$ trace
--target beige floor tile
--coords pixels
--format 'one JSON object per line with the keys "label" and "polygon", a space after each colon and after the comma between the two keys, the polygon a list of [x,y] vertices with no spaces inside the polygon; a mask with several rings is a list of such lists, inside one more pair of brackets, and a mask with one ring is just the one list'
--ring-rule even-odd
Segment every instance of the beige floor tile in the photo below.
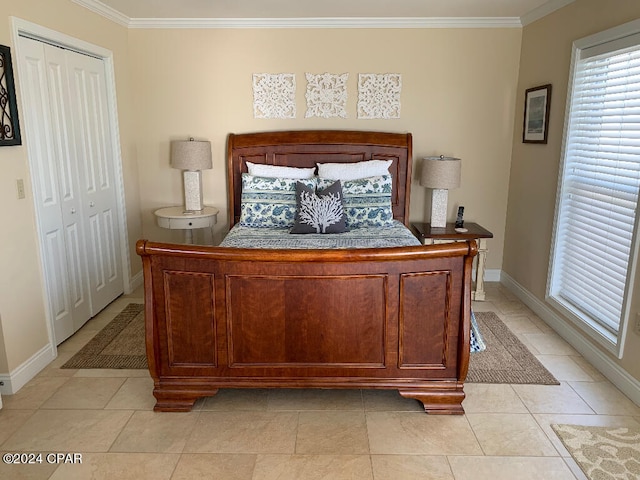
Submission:
{"label": "beige floor tile", "polygon": [[220,389],[218,393],[211,397],[206,397],[201,409],[205,411],[240,411],[244,410],[261,411],[267,410],[268,402],[268,390],[264,389]]}
{"label": "beige floor tile", "polygon": [[453,474],[446,457],[442,456],[397,455],[372,455],[371,458],[374,477],[375,480],[454,480]]}
{"label": "beige floor tile", "polygon": [[70,379],[55,392],[41,407],[45,409],[103,409],[126,380],[123,378],[77,378],[75,377]]}
{"label": "beige floor tile", "polygon": [[464,387],[466,397],[462,404],[466,413],[528,413],[527,409],[510,384],[491,384],[467,383]]}
{"label": "beige floor tile", "polygon": [[561,457],[485,457],[452,456],[448,457],[456,480],[516,480],[575,480],[574,475]]}
{"label": "beige floor tile", "polygon": [[58,365],[50,364],[40,372],[37,377],[71,377],[75,375],[78,371],[77,369],[63,369]]}
{"label": "beige floor tile", "polygon": [[577,363],[573,359],[578,357],[563,355],[553,355],[543,354],[535,356],[559,381],[594,381],[594,378]]}
{"label": "beige floor tile", "polygon": [[465,416],[449,415],[428,415],[424,413],[386,412],[367,412],[366,415],[370,449],[371,454],[382,454],[457,455],[481,455],[482,451],[470,426]]}
{"label": "beige floor tile", "polygon": [[2,395],[3,409],[11,409],[28,410],[37,409],[53,395],[56,391],[70,379],[66,377],[54,377],[45,376],[34,378],[24,386],[14,395]]}
{"label": "beige floor tile", "polygon": [[517,334],[539,334],[544,333],[534,322],[530,320],[528,316],[520,315],[509,315],[507,316],[503,316],[502,320],[508,327],[511,331]]}
{"label": "beige floor tile", "polygon": [[105,407],[107,409],[146,410],[152,410],[156,402],[153,392],[153,380],[149,377],[143,377],[139,378],[127,378],[120,388],[110,400]]}
{"label": "beige floor tile", "polygon": [[561,382],[559,386],[553,385],[513,385],[513,388],[531,413],[554,413],[577,414],[594,414],[595,412],[590,407],[567,383]]}
{"label": "beige floor tile", "polygon": [[489,413],[467,414],[468,420],[476,436],[485,455],[530,456],[558,456],[557,452],[550,441],[534,419],[530,414],[509,414]]}
{"label": "beige floor tile", "polygon": [[153,452],[182,453],[188,437],[194,429],[199,413],[181,413],[136,411],[132,416],[111,447],[110,452]]}
{"label": "beige floor tile", "polygon": [[298,421],[298,412],[200,412],[196,425],[185,447],[184,453],[294,453]]}
{"label": "beige floor tile", "polygon": [[424,407],[418,400],[402,397],[397,390],[368,390],[362,390],[365,411],[407,411],[424,412]]}
{"label": "beige floor tile", "polygon": [[72,352],[77,352],[84,346],[94,337],[97,332],[93,330],[82,328],[70,337],[57,347],[59,353]]}
{"label": "beige floor tile", "polygon": [[66,464],[60,465],[52,476],[50,480],[146,480],[169,480],[180,455],[156,454],[121,454],[113,453],[97,454],[84,454],[81,465]]}
{"label": "beige floor tile", "polygon": [[569,453],[551,427],[552,424],[565,424],[576,425],[599,426],[640,426],[640,422],[629,416],[603,415],[573,415],[551,414],[535,414],[534,418],[551,441],[558,452],[563,456],[568,457]]}
{"label": "beige floor tile", "polygon": [[252,480],[254,470],[256,461],[256,455],[207,454],[183,454],[180,459],[171,480],[209,480],[213,479],[228,480]]}
{"label": "beige floor tile", "polygon": [[[42,463],[28,464],[7,464],[4,462],[0,462],[0,479],[13,480],[48,480],[56,469],[58,468],[58,465],[47,463],[44,457]],[[24,460],[29,460],[28,458]]]}
{"label": "beige floor tile", "polygon": [[106,452],[131,416],[132,411],[76,410],[38,410],[2,445],[6,451],[99,452]]}
{"label": "beige floor tile", "polygon": [[73,377],[107,378],[129,378],[133,377],[140,378],[151,378],[148,369],[78,369]]}
{"label": "beige floor tile", "polygon": [[342,390],[318,389],[275,389],[269,391],[268,400],[268,409],[276,411],[289,410],[303,411],[304,410],[363,410],[363,403],[361,391],[356,389],[352,390],[348,389]]}
{"label": "beige floor tile", "polygon": [[606,377],[600,372],[583,357],[581,356],[572,356],[573,361],[580,366],[583,370],[587,372],[592,379],[592,380],[596,382],[605,381]]}
{"label": "beige floor tile", "polygon": [[607,381],[601,382],[569,382],[571,386],[589,405],[593,410],[599,414],[624,415],[640,415],[640,408],[630,400],[619,390],[614,385]]}
{"label": "beige floor tile", "polygon": [[579,355],[577,351],[558,335],[554,332],[550,333],[530,334],[523,334],[523,337],[527,339],[527,341],[533,345],[540,354],[561,355]]}
{"label": "beige floor tile", "polygon": [[356,456],[344,455],[259,455],[252,480],[373,480],[369,455],[360,455]]}
{"label": "beige floor tile", "polygon": [[295,454],[337,455],[368,454],[369,450],[366,422],[364,412],[342,411],[316,411],[312,412],[300,412],[299,419]]}
{"label": "beige floor tile", "polygon": [[12,410],[0,409],[0,446],[14,433],[34,414],[34,410]]}

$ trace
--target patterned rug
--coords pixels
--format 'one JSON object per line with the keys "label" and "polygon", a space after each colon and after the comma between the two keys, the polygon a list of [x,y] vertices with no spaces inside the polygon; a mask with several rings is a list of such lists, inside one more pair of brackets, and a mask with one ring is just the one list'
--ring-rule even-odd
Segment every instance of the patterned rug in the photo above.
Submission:
{"label": "patterned rug", "polygon": [[145,346],[144,304],[131,303],[106,326],[99,332],[77,353],[60,368],[77,369],[81,368],[88,369],[98,368],[111,369],[148,369]]}
{"label": "patterned rug", "polygon": [[602,427],[567,425],[552,425],[553,429],[576,462],[590,480],[636,480],[640,478],[640,427]]}
{"label": "patterned rug", "polygon": [[[557,380],[552,376],[493,312],[476,312],[475,316],[486,346],[486,351],[471,354],[471,358],[467,382],[484,383],[511,383],[558,384]],[[131,303],[75,355],[61,367],[66,369],[91,368],[121,369],[148,369],[146,357],[144,318],[143,304]]]}
{"label": "patterned rug", "polygon": [[498,317],[494,312],[475,312],[475,316],[484,341],[487,347],[485,351],[472,353],[466,382],[475,383],[560,385],[558,381],[537,359]]}

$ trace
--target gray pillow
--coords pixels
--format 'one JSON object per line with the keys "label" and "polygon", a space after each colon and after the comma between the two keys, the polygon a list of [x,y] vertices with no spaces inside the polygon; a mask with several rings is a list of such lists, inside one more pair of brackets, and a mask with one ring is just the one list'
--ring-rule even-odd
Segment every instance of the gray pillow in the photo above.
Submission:
{"label": "gray pillow", "polygon": [[323,190],[316,193],[314,189],[300,182],[296,183],[296,213],[293,227],[289,233],[297,234],[318,233],[318,234],[341,233],[347,231],[346,224],[346,216],[343,205],[343,195],[340,181],[337,181]]}

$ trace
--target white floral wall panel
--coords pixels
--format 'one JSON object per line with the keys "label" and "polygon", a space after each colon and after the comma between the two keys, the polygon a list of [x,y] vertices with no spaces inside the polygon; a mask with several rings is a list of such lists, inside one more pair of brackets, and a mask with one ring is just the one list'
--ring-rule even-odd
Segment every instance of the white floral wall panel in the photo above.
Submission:
{"label": "white floral wall panel", "polygon": [[359,119],[387,119],[400,118],[400,98],[402,86],[401,74],[359,74],[358,85],[358,101],[357,110]]}
{"label": "white floral wall panel", "polygon": [[296,113],[295,97],[296,85],[295,74],[283,73],[285,74],[275,74],[262,73],[253,75],[254,118],[276,119],[291,118],[296,118]]}
{"label": "white floral wall panel", "polygon": [[328,73],[320,74],[314,74],[306,73],[307,84],[306,97],[307,105],[306,118],[313,117],[319,117],[326,118],[337,117],[346,118],[347,90],[348,73],[340,74],[332,74]]}

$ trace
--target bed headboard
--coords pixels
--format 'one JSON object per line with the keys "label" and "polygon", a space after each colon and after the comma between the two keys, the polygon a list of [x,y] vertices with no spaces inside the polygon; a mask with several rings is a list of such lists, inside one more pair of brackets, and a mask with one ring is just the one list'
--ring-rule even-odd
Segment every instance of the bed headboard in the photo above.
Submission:
{"label": "bed headboard", "polygon": [[229,209],[230,228],[239,221],[241,210],[241,174],[247,171],[246,161],[272,165],[296,167],[315,167],[315,163],[348,163],[376,159],[394,161],[389,169],[393,178],[392,205],[395,218],[407,225],[409,218],[409,205],[412,165],[412,134],[356,131],[322,130],[309,130],[307,131],[286,131],[237,134],[229,134],[227,145],[228,167]]}

